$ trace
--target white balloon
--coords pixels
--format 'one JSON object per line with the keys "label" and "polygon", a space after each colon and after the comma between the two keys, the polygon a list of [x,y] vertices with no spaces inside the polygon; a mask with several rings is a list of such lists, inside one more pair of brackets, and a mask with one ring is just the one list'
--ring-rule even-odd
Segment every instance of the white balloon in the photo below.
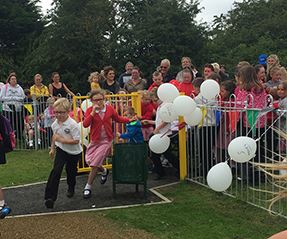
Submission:
{"label": "white balloon", "polygon": [[202,96],[208,100],[214,99],[219,93],[220,91],[220,87],[217,81],[211,79],[207,79],[201,84],[200,88],[200,92]]}
{"label": "white balloon", "polygon": [[187,124],[191,126],[195,126],[199,124],[201,122],[202,118],[202,112],[200,108],[196,107],[196,109],[191,114],[187,115],[184,116],[184,120]]}
{"label": "white balloon", "polygon": [[160,134],[156,134],[152,136],[149,141],[149,147],[152,152],[159,154],[163,153],[169,148],[170,142],[170,138],[168,136]]}
{"label": "white balloon", "polygon": [[180,116],[183,116],[188,115],[195,111],[196,107],[196,103],[195,102],[191,97],[183,95],[176,97],[173,103],[175,112]]}
{"label": "white balloon", "polygon": [[86,112],[87,108],[90,108],[88,107],[92,106],[92,102],[88,99],[84,100],[81,104],[81,108],[83,112]]}
{"label": "white balloon", "polygon": [[237,137],[230,142],[228,146],[228,152],[231,159],[237,162],[242,163],[246,162],[253,158],[255,156],[257,148],[257,145],[255,140],[249,137],[245,136],[239,136],[241,137]]}
{"label": "white balloon", "polygon": [[163,104],[160,108],[158,114],[159,112],[159,117],[165,122],[171,122],[176,120],[177,118],[177,114],[174,109],[173,103],[163,103]]}
{"label": "white balloon", "polygon": [[215,191],[220,192],[224,191],[228,189],[232,182],[232,173],[230,168],[227,163],[223,162],[217,164],[210,169],[207,175],[207,182],[209,187]]}
{"label": "white balloon", "polygon": [[165,83],[160,85],[157,91],[157,94],[160,100],[164,102],[167,102],[172,103],[175,98],[180,95],[178,89],[173,84],[167,83]]}

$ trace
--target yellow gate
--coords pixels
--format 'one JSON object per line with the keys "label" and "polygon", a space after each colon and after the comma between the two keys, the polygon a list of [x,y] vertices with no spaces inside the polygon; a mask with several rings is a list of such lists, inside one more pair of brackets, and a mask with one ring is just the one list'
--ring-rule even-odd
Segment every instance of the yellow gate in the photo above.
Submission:
{"label": "yellow gate", "polygon": [[[134,108],[137,115],[141,115],[141,103],[140,94],[136,92],[129,94],[122,94],[106,95],[106,103],[112,105],[118,113],[119,115],[123,115],[124,111],[127,106],[131,106]],[[83,110],[90,106],[92,104],[87,100],[89,96],[73,96],[73,111],[74,117],[79,123],[81,130],[81,140],[83,148],[85,149],[89,142],[89,134],[87,130],[83,128],[82,123],[84,116]],[[90,168],[85,162],[85,150],[82,152],[82,156],[80,161],[78,164],[78,173],[86,172],[90,172]],[[124,132],[124,125],[119,123],[113,123],[114,132]],[[112,166],[111,161],[111,157],[108,157],[105,161],[103,166],[107,168],[111,168]]]}

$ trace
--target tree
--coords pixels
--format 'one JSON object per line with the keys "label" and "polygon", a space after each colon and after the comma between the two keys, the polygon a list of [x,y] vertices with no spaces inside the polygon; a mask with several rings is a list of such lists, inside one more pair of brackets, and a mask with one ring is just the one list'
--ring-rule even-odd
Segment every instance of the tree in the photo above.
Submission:
{"label": "tree", "polygon": [[31,44],[36,37],[42,32],[44,24],[42,18],[39,7],[37,7],[38,0],[2,0],[0,6],[0,54],[0,58],[1,70],[0,74],[2,79],[7,77],[8,72],[12,70],[16,70],[19,75],[22,76],[23,61],[27,53],[29,53]]}
{"label": "tree", "polygon": [[234,9],[228,12],[228,14],[217,17],[214,22],[213,29],[211,33],[212,37],[209,46],[212,58],[211,60],[226,64],[230,69],[242,60],[246,60],[253,64],[256,64],[259,53],[274,54],[278,54],[283,64],[287,64],[287,34],[285,30],[285,27],[287,23],[287,13],[285,10],[286,2],[283,0],[246,0],[241,3],[234,3]]}

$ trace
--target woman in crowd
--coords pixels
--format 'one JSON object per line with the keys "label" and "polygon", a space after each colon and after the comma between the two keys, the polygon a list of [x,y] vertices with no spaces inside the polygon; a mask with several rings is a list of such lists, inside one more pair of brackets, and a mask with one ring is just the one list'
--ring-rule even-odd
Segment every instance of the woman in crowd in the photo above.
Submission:
{"label": "woman in crowd", "polygon": [[106,66],[104,69],[104,73],[105,81],[103,81],[100,85],[101,89],[102,89],[109,93],[116,94],[121,90],[119,83],[115,80],[115,69],[111,66]]}
{"label": "woman in crowd", "polygon": [[133,67],[131,74],[131,78],[126,84],[125,82],[124,89],[129,93],[136,92],[141,90],[145,90],[146,88],[146,80],[141,78],[140,76],[140,72],[139,68],[135,66],[136,67]]}
{"label": "woman in crowd", "polygon": [[23,102],[25,98],[24,90],[23,89],[17,82],[16,74],[13,72],[8,76],[6,85],[3,86],[1,90],[0,97],[0,101],[3,101],[3,112],[5,116],[9,119],[12,125],[12,128],[16,131],[16,135],[19,139],[21,137],[24,127],[24,119]]}
{"label": "woman in crowd", "polygon": [[69,89],[65,84],[60,81],[60,76],[58,72],[53,72],[52,75],[51,80],[52,78],[52,82],[53,83],[49,84],[49,92],[50,96],[59,97],[66,97],[67,95],[68,94],[72,96],[74,96],[74,93],[71,91]]}
{"label": "woman in crowd", "polygon": [[36,97],[38,100],[43,97],[46,98],[50,97],[49,96],[49,91],[47,86],[45,86],[42,82],[42,78],[41,74],[36,74],[34,77],[34,86],[33,84],[30,88],[30,91],[31,95]]}

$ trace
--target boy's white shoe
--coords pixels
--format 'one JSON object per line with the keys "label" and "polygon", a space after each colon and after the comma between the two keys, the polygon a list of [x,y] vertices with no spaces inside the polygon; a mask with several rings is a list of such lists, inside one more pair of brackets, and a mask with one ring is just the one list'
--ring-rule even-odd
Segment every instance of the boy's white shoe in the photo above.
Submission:
{"label": "boy's white shoe", "polygon": [[41,140],[42,139],[38,138],[38,145],[41,145]]}
{"label": "boy's white shoe", "polygon": [[30,140],[29,143],[29,147],[33,147],[33,140]]}

